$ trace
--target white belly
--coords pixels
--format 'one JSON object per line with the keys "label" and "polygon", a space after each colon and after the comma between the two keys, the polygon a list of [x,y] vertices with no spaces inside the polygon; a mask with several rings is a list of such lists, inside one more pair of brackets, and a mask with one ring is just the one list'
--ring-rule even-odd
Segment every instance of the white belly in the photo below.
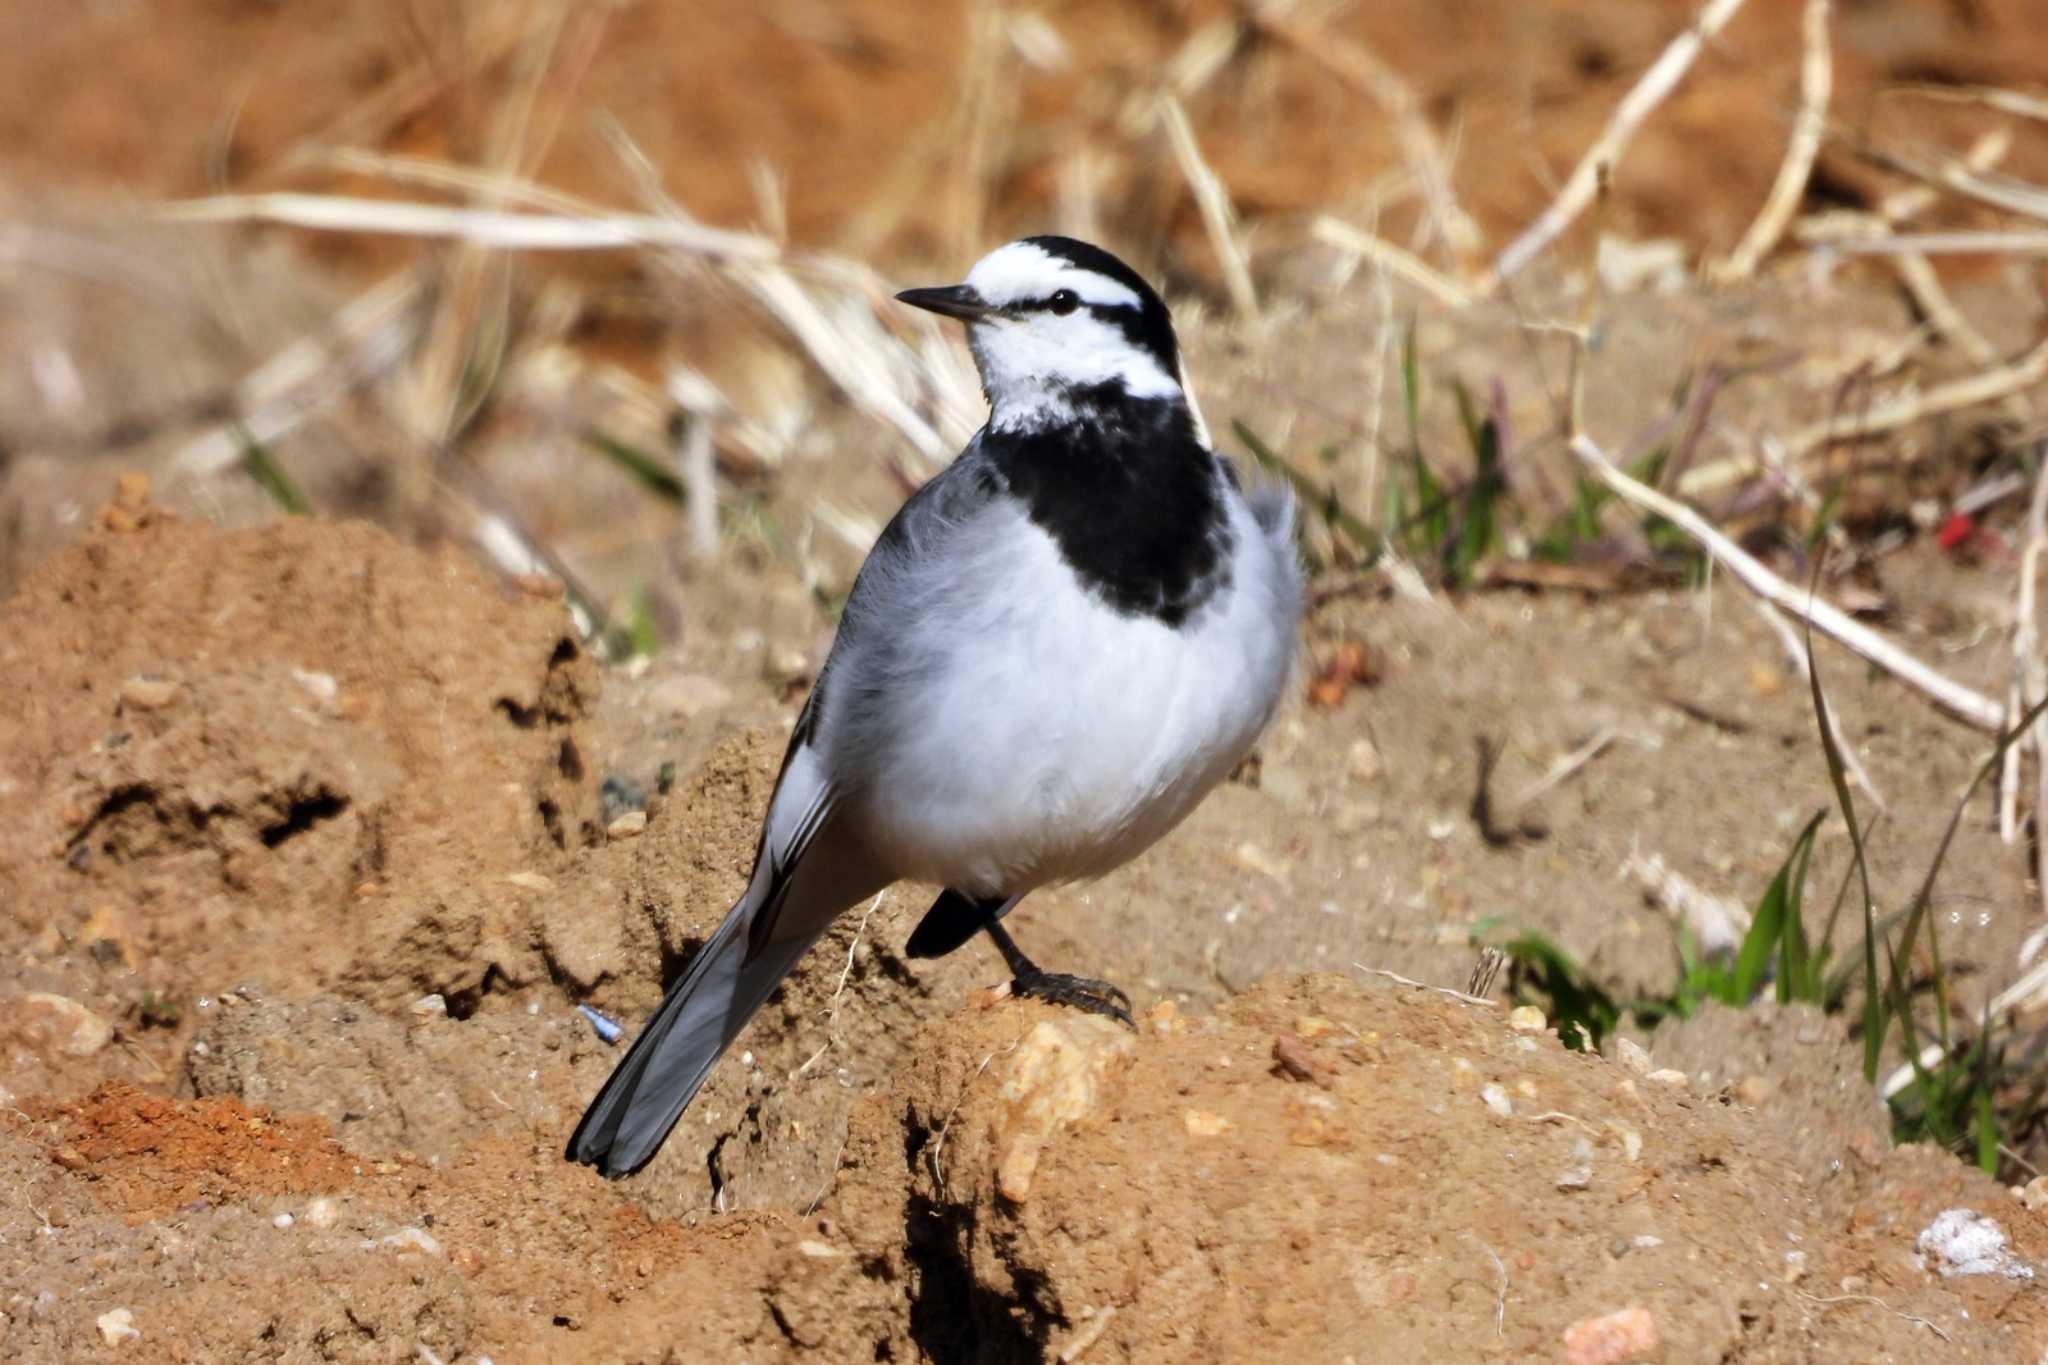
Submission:
{"label": "white belly", "polygon": [[1177,630],[1149,617],[1119,615],[1087,594],[1064,566],[1051,539],[1019,517],[905,627],[922,635],[912,655],[926,663],[903,674],[870,757],[876,780],[859,801],[866,838],[898,876],[940,883],[977,895],[1014,895],[1048,883],[1103,874],[1134,856],[1169,831],[1248,751],[1277,705],[1294,648],[1293,581],[1245,508],[1232,499],[1237,544],[1232,581]]}

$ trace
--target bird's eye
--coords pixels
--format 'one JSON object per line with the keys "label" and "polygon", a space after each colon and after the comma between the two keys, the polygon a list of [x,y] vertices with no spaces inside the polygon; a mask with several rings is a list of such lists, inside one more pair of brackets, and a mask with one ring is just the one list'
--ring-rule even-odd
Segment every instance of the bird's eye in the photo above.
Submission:
{"label": "bird's eye", "polygon": [[1054,314],[1064,316],[1073,313],[1080,305],[1080,299],[1072,289],[1060,289],[1051,295],[1046,306]]}

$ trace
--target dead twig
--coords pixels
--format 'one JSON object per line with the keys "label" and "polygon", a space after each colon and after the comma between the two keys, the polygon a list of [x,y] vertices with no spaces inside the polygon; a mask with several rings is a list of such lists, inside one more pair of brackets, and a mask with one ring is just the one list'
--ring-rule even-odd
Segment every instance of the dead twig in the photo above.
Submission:
{"label": "dead twig", "polygon": [[1387,273],[1398,277],[1450,308],[1461,309],[1471,304],[1472,297],[1467,290],[1410,252],[1358,227],[1328,215],[1319,215],[1311,225],[1311,236],[1327,245],[1357,253]]}
{"label": "dead twig", "polygon": [[[1830,444],[1864,439],[1900,428],[1922,418],[2001,400],[2048,380],[2048,341],[2044,341],[2010,364],[1876,404],[1843,420],[1821,420],[1788,436],[1783,443],[1786,461],[1797,462]],[[1742,454],[1691,469],[1677,481],[1678,490],[1687,497],[1697,497],[1727,489],[1757,474],[1763,468],[1756,456]]]}
{"label": "dead twig", "polygon": [[1825,132],[1827,108],[1831,97],[1833,71],[1829,40],[1830,0],[1806,0],[1802,21],[1803,52],[1800,83],[1800,103],[1787,148],[1773,184],[1760,211],[1734,252],[1709,273],[1722,283],[1748,278],[1779,240],[1803,196]]}
{"label": "dead twig", "polygon": [[1404,159],[1419,185],[1432,229],[1450,249],[1455,267],[1462,273],[1483,240],[1477,224],[1457,204],[1451,185],[1447,159],[1411,85],[1394,69],[1362,45],[1324,25],[1311,29],[1292,21],[1270,6],[1252,8],[1253,22],[1262,32],[1289,45],[1347,86],[1375,101],[1392,121],[1394,133]]}
{"label": "dead twig", "polygon": [[1234,214],[1222,181],[1203,158],[1184,110],[1176,97],[1169,93],[1160,95],[1159,111],[1172,151],[1200,211],[1211,244],[1223,273],[1225,286],[1240,321],[1255,326],[1260,322],[1259,306],[1250,273],[1249,258],[1235,232]]}
{"label": "dead twig", "polygon": [[[1977,728],[1997,732],[2005,716],[2001,704],[1945,676],[1815,594],[1788,584],[1690,507],[1647,486],[1618,469],[1589,437],[1581,433],[1571,436],[1570,449],[1597,478],[1628,503],[1672,522],[1753,592],[1935,700],[1944,709]],[[2048,348],[2043,348],[2044,363],[2048,363]]]}
{"label": "dead twig", "polygon": [[1707,41],[1719,32],[1741,8],[1744,0],[1708,0],[1689,27],[1669,44],[1616,108],[1603,131],[1579,161],[1552,204],[1499,255],[1476,291],[1487,296],[1526,266],[1571,225],[1594,200],[1601,181],[1619,159],[1644,121],[1681,81]]}
{"label": "dead twig", "polygon": [[312,229],[461,240],[478,245],[523,250],[578,251],[657,247],[735,260],[773,260],[781,254],[776,243],[759,235],[707,226],[659,214],[601,214],[570,216],[479,209],[415,202],[372,200],[343,196],[281,193],[218,196],[170,202],[156,207],[155,215],[168,221],[266,223]]}

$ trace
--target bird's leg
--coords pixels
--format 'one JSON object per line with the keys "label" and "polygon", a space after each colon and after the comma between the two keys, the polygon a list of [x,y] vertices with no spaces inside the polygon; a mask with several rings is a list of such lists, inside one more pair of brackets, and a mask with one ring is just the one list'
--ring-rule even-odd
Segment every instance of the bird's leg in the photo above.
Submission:
{"label": "bird's leg", "polygon": [[1121,989],[1105,981],[1068,974],[1046,972],[1030,960],[994,918],[989,918],[982,927],[998,948],[1012,973],[1011,989],[1013,994],[1111,1017],[1133,1028],[1129,998]]}

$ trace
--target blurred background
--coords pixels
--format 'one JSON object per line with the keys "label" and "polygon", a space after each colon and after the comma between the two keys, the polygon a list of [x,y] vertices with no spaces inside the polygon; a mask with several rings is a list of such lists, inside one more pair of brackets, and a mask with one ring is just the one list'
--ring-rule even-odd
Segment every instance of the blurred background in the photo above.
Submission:
{"label": "blurred background", "polygon": [[[0,16],[0,163],[9,200],[0,319],[0,586],[45,554],[114,463],[158,473],[158,493],[234,520],[261,515],[277,496],[220,473],[257,449],[319,511],[369,513],[411,536],[476,535],[491,509],[601,609],[655,574],[582,523],[634,506],[582,485],[591,441],[667,489],[679,410],[706,418],[721,477],[755,490],[816,430],[816,405],[848,403],[882,419],[904,449],[863,458],[913,482],[972,428],[975,398],[952,342],[883,305],[889,286],[955,277],[998,240],[1047,229],[1101,239],[1162,280],[1184,315],[1244,325],[1231,342],[1264,363],[1344,310],[1474,315],[1466,303],[1544,314],[1549,284],[1585,274],[1602,239],[1614,292],[1740,276],[1802,244],[1788,216],[1731,271],[1808,114],[1816,139],[1783,207],[1805,220],[1862,213],[1866,225],[1983,229],[2011,219],[2011,204],[1956,186],[1955,175],[2048,180],[2048,137],[2025,93],[2048,65],[2048,36],[2022,0],[1748,0],[1578,0],[1060,4],[463,0],[93,2],[56,19],[29,5]],[[1938,281],[1983,284],[2007,305],[1969,328],[1974,364],[2017,337],[2010,299],[2039,293],[2031,256],[1937,257]],[[1361,365],[1287,404],[1289,423],[1335,411],[1310,435],[1354,452],[1365,391],[1390,385]],[[1519,240],[1597,154],[1606,190],[1579,198],[1539,249]],[[1927,321],[1927,301],[1882,262],[1861,271]],[[530,215],[503,231],[435,209]],[[1373,471],[1339,472],[1349,491],[1379,502]],[[1355,340],[1390,366],[1394,348],[1359,327]],[[1622,139],[1603,144],[1628,96],[1638,100]],[[561,228],[543,251],[515,234]]]}

